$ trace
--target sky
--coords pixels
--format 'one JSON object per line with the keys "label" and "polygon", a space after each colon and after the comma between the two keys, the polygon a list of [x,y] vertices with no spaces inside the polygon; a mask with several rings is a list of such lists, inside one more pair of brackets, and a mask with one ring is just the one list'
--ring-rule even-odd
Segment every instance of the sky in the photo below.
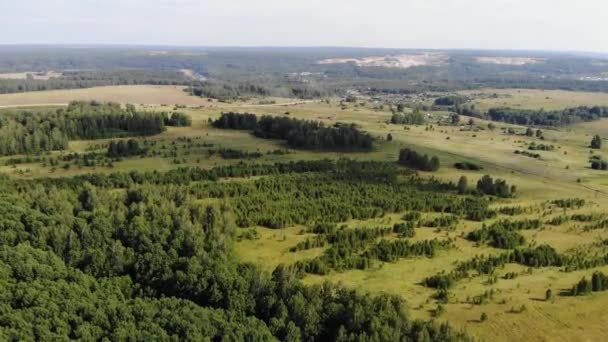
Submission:
{"label": "sky", "polygon": [[0,0],[0,44],[117,44],[211,46],[336,46],[441,49],[511,49],[608,52],[608,0],[298,0],[20,0],[16,1]]}

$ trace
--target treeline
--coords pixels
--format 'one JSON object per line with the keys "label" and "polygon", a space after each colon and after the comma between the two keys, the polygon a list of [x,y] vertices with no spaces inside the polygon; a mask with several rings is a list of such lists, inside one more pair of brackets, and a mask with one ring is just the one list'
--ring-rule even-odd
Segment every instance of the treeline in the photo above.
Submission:
{"label": "treeline", "polygon": [[310,231],[311,233],[318,234],[313,237],[300,242],[289,250],[295,252],[314,248],[323,247],[329,244],[340,245],[349,244],[348,249],[359,249],[364,246],[366,242],[372,241],[380,237],[383,237],[392,233],[398,234],[399,237],[404,237],[408,238],[416,236],[414,226],[410,221],[405,223],[395,223],[392,228],[388,227],[376,228],[361,228],[349,229],[345,226],[338,228],[336,224],[326,223],[320,223],[315,225]]}
{"label": "treeline", "polygon": [[222,101],[236,100],[243,97],[260,96],[267,96],[271,95],[271,91],[264,87],[258,85],[248,84],[239,84],[235,85],[206,82],[202,82],[197,85],[188,88],[187,91],[195,96],[213,98]]}
{"label": "treeline", "polygon": [[229,165],[219,166],[208,170],[197,167],[176,168],[163,173],[156,171],[143,172],[134,170],[129,172],[115,172],[108,174],[95,173],[80,175],[70,178],[63,178],[47,179],[48,186],[69,186],[74,187],[85,182],[104,188],[126,188],[136,185],[146,184],[161,185],[182,185],[198,181],[215,181],[221,178],[248,177],[256,176],[314,172],[327,172],[342,168],[342,162],[336,162],[326,159],[324,160],[303,161],[269,164],[253,164],[239,163],[235,165]]}
{"label": "treeline", "polygon": [[560,208],[565,209],[577,209],[583,207],[586,203],[587,202],[583,199],[577,198],[568,198],[564,199],[558,199],[550,201],[550,203]]}
{"label": "treeline", "polygon": [[436,228],[452,228],[456,226],[460,219],[456,216],[450,215],[443,215],[426,221],[420,222],[420,225],[425,227]]}
{"label": "treeline", "polygon": [[[139,173],[138,177],[151,177],[131,184],[123,191],[93,185],[82,178],[71,179],[15,181],[1,177],[0,216],[0,280],[2,291],[0,306],[11,309],[3,312],[0,327],[0,340],[157,340],[276,340],[301,341],[368,340],[430,340],[445,341],[467,338],[445,326],[411,320],[398,297],[386,295],[364,295],[337,285],[305,286],[298,282],[290,268],[279,266],[269,275],[253,265],[237,261],[232,252],[234,229],[229,212],[231,205],[203,206],[199,197],[202,193],[197,184],[175,185],[154,185],[158,179],[186,178],[188,173],[183,171],[173,176],[157,176],[153,173]],[[283,166],[293,171],[323,164],[294,164]],[[250,167],[247,172],[266,170],[268,175],[279,171],[277,167],[267,169]],[[215,188],[214,182],[205,182],[211,184],[207,189],[221,197],[221,188]],[[374,164],[358,163],[355,167],[364,168]],[[264,193],[266,203],[276,200]],[[248,186],[240,196],[256,189]],[[123,177],[99,176],[109,180]],[[419,253],[430,253],[424,248]],[[306,197],[316,197],[309,192]]]}
{"label": "treeline", "polygon": [[222,113],[220,117],[212,123],[213,127],[224,129],[235,129],[252,130],[254,135],[261,138],[286,140],[288,145],[293,148],[315,150],[371,151],[373,147],[373,138],[367,133],[360,131],[355,125],[351,125],[338,123],[331,127],[326,127],[320,122],[295,119],[285,117],[263,116],[259,118],[253,114],[243,113]]}
{"label": "treeline", "polygon": [[107,153],[108,157],[113,158],[134,156],[135,155],[140,155],[145,153],[145,149],[141,147],[138,141],[134,139],[130,139],[127,141],[122,140],[116,141],[111,141],[108,146]]}
{"label": "treeline", "polygon": [[142,84],[159,85],[186,85],[191,82],[181,73],[176,70],[175,71],[132,69],[122,69],[118,70],[93,70],[65,71],[58,77],[54,77],[47,80],[39,79],[32,77],[27,77],[23,79],[0,79],[0,93],[15,93],[64,89],[78,89],[102,86],[123,85],[138,85]]}
{"label": "treeline", "polygon": [[167,126],[182,127],[188,127],[192,125],[192,121],[190,116],[184,113],[178,112],[173,112],[169,118],[169,116],[165,118],[165,125]]}
{"label": "treeline", "polygon": [[218,150],[210,150],[208,151],[210,155],[217,153],[224,159],[253,159],[262,157],[262,154],[259,152],[250,152],[234,149],[226,148],[222,148]]}
{"label": "treeline", "polygon": [[481,243],[486,242],[490,245],[496,248],[507,249],[513,249],[524,244],[525,238],[516,231],[522,230],[539,229],[542,225],[542,221],[535,219],[533,220],[522,220],[518,221],[502,220],[494,223],[487,228],[484,223],[481,229],[469,232],[466,237],[468,240]]}
{"label": "treeline", "polygon": [[318,87],[303,85],[294,85],[290,83],[280,82],[282,84],[268,84],[268,86],[262,86],[247,82],[240,83],[232,81],[230,82],[198,82],[184,90],[196,96],[212,98],[221,101],[231,101],[255,97],[266,97],[270,96],[287,97],[293,97],[303,99],[310,99],[330,96],[343,93],[342,89],[330,89],[324,86]]}
{"label": "treeline", "polygon": [[440,163],[438,157],[434,156],[430,157],[424,153],[424,155],[417,152],[408,148],[400,150],[398,162],[400,164],[417,170],[433,172],[437,171],[440,167]]}
{"label": "treeline", "polygon": [[158,134],[165,130],[165,113],[138,112],[133,105],[128,105],[124,108],[114,103],[100,103],[94,102],[71,102],[67,108],[60,108],[53,112],[46,112],[23,111],[14,113],[10,112],[0,116],[0,155],[23,154],[35,154],[46,151],[67,149],[68,141],[79,139],[94,139],[120,137],[136,135],[147,135]]}
{"label": "treeline", "polygon": [[425,257],[430,258],[434,257],[437,251],[453,247],[453,242],[449,240],[427,240],[415,242],[411,242],[407,240],[395,240],[391,241],[383,239],[379,242],[374,244],[363,252],[360,251],[365,247],[354,248],[344,244],[334,245],[327,249],[322,256],[310,260],[298,261],[290,267],[293,271],[301,276],[305,273],[321,275],[329,274],[332,270],[337,271],[344,271],[354,269],[364,270],[370,268],[375,259],[384,262],[395,262],[399,259],[417,257]]}
{"label": "treeline", "polygon": [[467,97],[463,96],[453,95],[449,95],[451,96],[445,96],[437,98],[434,100],[434,104],[438,106],[457,106],[462,105],[470,101]]}
{"label": "treeline", "polygon": [[[447,213],[480,221],[497,214],[488,208],[489,202],[482,198],[455,195],[456,188],[453,184],[419,178],[414,176],[400,178],[405,172],[390,163],[344,160],[336,161],[322,160],[317,161],[265,164],[247,164],[243,163],[206,170],[198,168],[180,168],[163,173],[155,172],[138,172],[82,175],[71,179],[47,179],[48,186],[75,186],[85,180],[99,187],[116,188],[126,188],[139,184],[164,184],[168,187],[177,188],[200,199],[211,198],[225,199],[233,208],[237,226],[245,227],[259,225],[272,228],[280,228],[297,224],[311,225],[320,222],[343,222],[350,219],[369,219],[391,213],[407,211],[421,211]],[[221,177],[243,177],[273,175],[245,182],[213,182]]]}
{"label": "treeline", "polygon": [[417,256],[430,258],[434,257],[437,251],[439,250],[451,248],[454,246],[452,241],[448,240],[440,240],[434,239],[415,242],[411,242],[407,240],[396,240],[392,241],[386,240],[382,240],[364,253],[364,257],[376,259],[385,262],[395,262],[402,258],[407,258]]}
{"label": "treeline", "polygon": [[608,161],[603,160],[601,157],[597,156],[593,156],[591,159],[590,164],[591,162],[591,168],[595,170],[608,170]]}
{"label": "treeline", "polygon": [[471,219],[484,219],[495,213],[488,209],[486,201],[480,198],[470,197],[461,198],[454,194],[433,190],[424,189],[425,185],[410,181],[397,181],[394,172],[381,175],[368,171],[361,172],[351,169],[328,174],[316,173],[288,175],[266,179],[260,179],[250,183],[206,185],[190,190],[200,192],[203,197],[209,194],[222,198],[233,198],[233,204],[236,214],[236,224],[242,227],[259,225],[271,228],[279,228],[300,224],[313,224],[317,222],[342,222],[352,219],[366,219],[382,217],[386,214],[409,210],[439,212],[465,216]]}
{"label": "treeline", "polygon": [[596,106],[592,107],[583,106],[579,107],[558,110],[546,111],[542,109],[540,110],[515,109],[511,108],[490,108],[486,116],[491,120],[515,124],[524,125],[551,126],[561,126],[573,124],[578,122],[591,121],[606,117],[608,117],[608,107]]}
{"label": "treeline", "polygon": [[456,168],[462,170],[479,171],[483,169],[484,168],[479,165],[471,162],[458,162],[454,164],[455,169]]}
{"label": "treeline", "polygon": [[516,188],[514,185],[510,186],[507,184],[505,180],[499,179],[493,180],[491,176],[485,174],[477,183],[477,190],[481,193],[489,195],[506,198],[512,197],[516,193]]}
{"label": "treeline", "polygon": [[555,147],[554,145],[542,144],[537,144],[534,142],[532,142],[528,147],[529,150],[536,150],[547,151],[551,151],[555,149]]}
{"label": "treeline", "polygon": [[558,253],[550,245],[542,245],[535,248],[516,249],[496,256],[477,256],[470,260],[459,263],[454,270],[449,273],[442,273],[426,278],[424,282],[427,287],[446,290],[453,286],[458,281],[470,277],[470,272],[474,271],[478,274],[490,274],[497,268],[509,263],[515,263],[526,266],[535,267],[562,266],[565,258]]}
{"label": "treeline", "polygon": [[608,290],[608,277],[603,273],[599,271],[595,271],[592,276],[591,281],[584,277],[576,284],[572,288],[570,291],[570,296],[580,296],[589,294],[592,292],[600,292]]}
{"label": "treeline", "polygon": [[425,118],[423,113],[417,112],[412,113],[394,113],[391,118],[390,122],[393,124],[418,125],[423,125],[425,122]]}

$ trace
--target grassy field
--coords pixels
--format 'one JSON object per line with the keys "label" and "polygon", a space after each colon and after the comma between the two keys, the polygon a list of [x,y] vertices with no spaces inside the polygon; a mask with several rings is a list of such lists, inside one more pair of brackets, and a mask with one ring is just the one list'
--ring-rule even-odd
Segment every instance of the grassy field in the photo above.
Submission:
{"label": "grassy field", "polygon": [[[166,145],[176,142],[178,157],[131,158],[115,163],[113,167],[55,169],[35,163],[4,166],[7,157],[0,158],[0,171],[15,177],[67,176],[90,172],[107,172],[135,170],[165,170],[186,165],[206,167],[237,162],[180,147],[186,138],[223,147],[264,153],[256,162],[349,157],[359,159],[395,161],[400,148],[408,146],[440,157],[442,168],[432,176],[454,181],[464,174],[472,185],[484,174],[505,179],[518,187],[517,197],[501,201],[494,206],[534,207],[534,211],[516,218],[541,218],[545,221],[565,212],[544,207],[546,201],[561,198],[582,198],[588,200],[584,208],[568,210],[566,214],[606,212],[608,207],[608,173],[589,169],[589,144],[592,134],[608,134],[608,120],[555,129],[545,129],[542,143],[555,145],[554,151],[540,151],[540,160],[512,153],[515,149],[526,150],[529,143],[541,142],[538,138],[505,133],[509,127],[522,134],[526,128],[499,123],[494,130],[487,129],[488,122],[474,118],[475,126],[406,126],[386,124],[391,114],[385,110],[375,110],[369,105],[347,105],[344,109],[337,100],[294,103],[288,99],[275,99],[276,104],[260,105],[258,100],[230,103],[219,103],[189,96],[177,87],[136,86],[132,87],[106,87],[80,90],[0,95],[0,105],[40,105],[90,99],[136,103],[148,110],[173,110],[175,104],[188,106],[177,110],[189,113],[193,119],[193,127],[171,128],[159,135],[147,138]],[[565,273],[556,268],[528,269],[508,264],[498,275],[514,271],[521,274],[515,279],[502,279],[488,285],[486,277],[473,277],[458,283],[440,320],[445,320],[484,340],[496,341],[501,340],[601,341],[608,335],[607,318],[608,292],[584,297],[569,297],[556,295],[561,291],[569,288],[585,274],[588,278],[594,270]],[[498,250],[484,245],[478,246],[464,239],[464,234],[481,226],[479,222],[461,221],[453,231],[440,231],[430,228],[416,228],[416,240],[451,237],[456,243],[456,249],[441,252],[433,259],[419,258],[379,264],[365,271],[334,272],[326,276],[306,276],[303,281],[311,285],[327,281],[338,282],[365,291],[397,293],[406,300],[413,316],[428,319],[437,305],[431,297],[435,291],[419,284],[424,278],[454,267],[454,263],[481,254],[496,254]],[[221,111],[245,111],[261,114],[284,115],[333,123],[338,121],[355,123],[380,139],[374,152],[349,154],[322,152],[292,151],[285,155],[265,154],[270,151],[287,148],[282,142],[255,138],[246,132],[214,129],[207,124],[208,119],[218,117]],[[260,239],[237,242],[237,253],[242,260],[253,262],[270,271],[280,263],[287,264],[321,255],[323,247],[294,253],[288,249],[306,238],[303,227],[292,227],[280,230],[257,227]],[[601,94],[530,90],[487,90],[500,97],[476,100],[481,108],[503,105],[525,108],[560,108],[578,105],[608,104],[608,95]],[[542,229],[522,232],[528,242],[535,244],[548,243],[561,253],[576,248],[591,248],[596,241],[607,238],[606,230],[584,231],[581,223],[569,222],[559,226],[545,225]],[[402,212],[373,220],[345,222],[350,227],[387,226],[400,221]],[[466,298],[480,295],[491,288],[495,296],[482,305],[466,304]],[[67,152],[85,152],[93,144],[103,144],[104,141],[74,141]],[[471,161],[485,168],[479,172],[458,170],[451,165],[461,161]],[[548,288],[556,294],[552,300],[545,301],[544,296]],[[382,141],[389,132],[393,135],[393,142]],[[488,315],[488,321],[479,322],[482,312]],[[510,308],[526,308],[516,314]],[[608,157],[605,149],[596,153]]]}
{"label": "grassy field", "polygon": [[208,105],[208,102],[200,98],[190,96],[183,91],[183,87],[175,86],[165,86],[140,85],[136,86],[112,86],[70,90],[59,90],[6,94],[0,95],[0,107],[38,106],[59,105],[65,105],[71,101],[78,100],[86,101],[93,100],[108,102],[151,104],[159,104],[173,105],[175,104],[197,106]]}
{"label": "grassy field", "polygon": [[539,109],[543,108],[547,110],[560,109],[581,106],[608,105],[608,94],[604,93],[584,92],[578,92],[559,90],[519,89],[486,89],[482,90],[461,91],[460,93],[467,95],[471,95],[478,99],[473,101],[479,110],[484,111],[493,107],[506,107],[528,109]]}

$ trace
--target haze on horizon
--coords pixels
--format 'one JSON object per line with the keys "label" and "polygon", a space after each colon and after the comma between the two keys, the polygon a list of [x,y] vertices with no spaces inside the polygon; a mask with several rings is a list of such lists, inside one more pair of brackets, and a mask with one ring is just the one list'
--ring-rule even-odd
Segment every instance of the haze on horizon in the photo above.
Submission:
{"label": "haze on horizon", "polygon": [[0,44],[127,44],[150,45],[225,46],[337,46],[440,49],[507,49],[608,52],[608,41],[605,36],[608,2],[601,0],[400,0],[310,0],[302,1],[260,0],[256,1],[238,0],[213,1],[178,0],[23,0],[18,2],[0,1],[0,18],[3,28],[0,38]]}

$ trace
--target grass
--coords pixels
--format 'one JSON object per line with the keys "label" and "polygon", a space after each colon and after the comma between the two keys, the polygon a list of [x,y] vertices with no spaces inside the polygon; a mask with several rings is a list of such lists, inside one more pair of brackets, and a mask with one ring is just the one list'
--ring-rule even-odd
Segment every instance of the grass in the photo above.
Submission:
{"label": "grass", "polygon": [[95,100],[107,102],[125,102],[146,104],[171,105],[176,104],[196,106],[204,106],[210,104],[203,99],[190,96],[183,91],[183,87],[177,86],[164,86],[138,85],[136,86],[113,86],[68,90],[59,90],[6,94],[0,95],[0,107],[37,106],[63,105],[75,100]]}
{"label": "grass", "polygon": [[[608,208],[608,173],[589,169],[589,144],[592,134],[608,135],[608,119],[557,129],[544,129],[545,141],[532,137],[506,134],[501,128],[513,128],[523,133],[525,127],[496,123],[497,129],[472,131],[468,127],[436,126],[405,126],[385,124],[392,114],[365,106],[349,104],[344,111],[336,98],[329,102],[313,101],[295,104],[289,99],[274,99],[278,104],[260,105],[258,100],[221,103],[187,96],[177,87],[132,86],[6,95],[0,95],[0,105],[38,105],[88,98],[138,103],[143,109],[173,111],[173,103],[188,106],[176,109],[192,115],[193,127],[171,128],[161,134],[147,139],[168,143],[184,137],[203,141],[219,147],[265,152],[286,147],[283,142],[259,139],[246,132],[214,129],[207,124],[208,119],[218,117],[221,111],[244,111],[318,120],[331,124],[337,121],[356,123],[382,141],[389,132],[393,137],[393,142],[379,142],[374,152],[352,154],[298,151],[285,155],[265,155],[256,162],[348,157],[360,159],[395,161],[400,148],[408,146],[425,153],[439,156],[443,167],[432,176],[456,182],[460,176],[466,175],[471,186],[484,174],[505,179],[518,187],[517,198],[501,201],[494,206],[533,206],[536,211],[512,219],[540,218],[546,221],[555,216],[564,214],[562,210],[543,208],[545,202],[552,199],[579,197],[589,201],[585,208],[568,210],[566,214],[600,212]],[[542,340],[571,341],[602,340],[608,333],[607,318],[608,293],[596,293],[588,297],[565,297],[557,295],[560,290],[569,288],[584,275],[589,276],[594,270],[565,273],[555,268],[529,270],[516,264],[497,271],[499,277],[508,271],[521,273],[515,280],[500,279],[494,284],[487,284],[487,277],[475,277],[458,283],[443,315],[438,317],[484,340]],[[464,234],[481,226],[479,222],[460,221],[454,231],[438,231],[432,228],[416,228],[416,240],[451,237],[455,239],[456,249],[441,252],[433,259],[420,258],[377,264],[365,271],[334,272],[326,276],[307,276],[302,280],[308,284],[318,284],[326,281],[337,282],[365,291],[395,293],[406,300],[414,317],[429,319],[437,304],[431,297],[434,291],[419,285],[424,278],[454,267],[454,262],[469,259],[476,255],[501,252],[484,245],[478,246],[464,239]],[[258,227],[260,239],[236,242],[236,252],[241,260],[256,263],[269,272],[281,263],[287,264],[321,255],[323,248],[291,253],[288,249],[308,237],[301,226],[278,230]],[[137,170],[165,170],[186,165],[197,165],[206,168],[240,161],[211,157],[195,149],[188,154],[180,147],[179,152],[185,163],[177,165],[169,158],[155,157],[126,159],[115,163],[114,168],[57,169],[54,173],[39,164],[23,164],[16,167],[0,166],[0,171],[15,177],[69,176],[87,172],[107,172]],[[608,94],[531,90],[483,90],[487,94],[499,93],[499,98],[486,98],[475,101],[481,109],[501,105],[524,108],[560,108],[582,105],[608,104]],[[608,238],[606,231],[583,232],[584,223],[569,222],[559,226],[546,226],[540,230],[521,232],[529,243],[548,243],[562,253],[577,247],[585,248],[599,239]],[[522,149],[532,142],[556,145],[555,151],[539,151],[541,160],[514,154],[513,150]],[[374,220],[346,222],[349,227],[388,226],[400,221],[402,212]],[[467,304],[466,299],[483,293],[491,288],[496,292],[494,298],[482,305]],[[452,165],[463,160],[481,165],[484,169],[478,172],[457,170]],[[84,152],[90,145],[104,142],[76,141],[70,143],[69,151]],[[553,289],[554,299],[548,302],[543,299],[547,288]],[[476,126],[486,128],[488,121],[474,119]],[[510,308],[527,307],[522,313],[512,313]],[[482,312],[489,316],[486,322],[479,321]],[[597,153],[608,159],[605,148]],[[0,159],[2,166],[7,157]]]}
{"label": "grass", "polygon": [[581,106],[608,105],[608,94],[599,92],[577,92],[561,90],[519,89],[486,89],[480,90],[464,91],[460,93],[484,98],[474,100],[473,102],[479,110],[484,111],[493,107],[507,107],[527,109],[539,109],[543,108],[547,110],[560,109]]}

